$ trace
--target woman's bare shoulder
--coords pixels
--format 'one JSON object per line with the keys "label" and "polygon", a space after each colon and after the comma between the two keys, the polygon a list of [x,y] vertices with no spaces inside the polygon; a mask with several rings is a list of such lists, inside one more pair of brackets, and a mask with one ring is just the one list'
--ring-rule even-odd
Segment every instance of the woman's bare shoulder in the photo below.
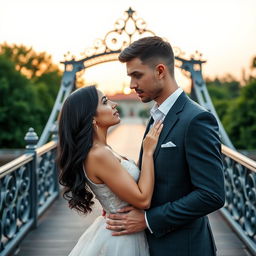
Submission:
{"label": "woman's bare shoulder", "polygon": [[96,163],[105,163],[111,161],[113,161],[113,159],[116,159],[112,152],[104,146],[93,146],[90,150],[87,156],[87,163],[91,162]]}

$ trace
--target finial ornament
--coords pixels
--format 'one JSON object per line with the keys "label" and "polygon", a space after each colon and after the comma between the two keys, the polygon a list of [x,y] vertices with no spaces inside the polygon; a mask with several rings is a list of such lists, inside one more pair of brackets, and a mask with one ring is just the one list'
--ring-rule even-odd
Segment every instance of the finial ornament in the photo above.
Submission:
{"label": "finial ornament", "polygon": [[28,132],[26,134],[24,139],[26,143],[26,150],[28,151],[35,150],[37,146],[38,138],[37,134],[36,133],[33,128],[29,128]]}

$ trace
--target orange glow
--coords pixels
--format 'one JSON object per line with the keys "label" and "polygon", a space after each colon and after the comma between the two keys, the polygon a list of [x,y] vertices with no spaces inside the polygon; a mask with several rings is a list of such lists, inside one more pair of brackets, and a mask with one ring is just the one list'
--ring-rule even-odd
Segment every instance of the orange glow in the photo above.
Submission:
{"label": "orange glow", "polygon": [[[1,2],[0,15],[0,27],[1,43],[5,42],[10,43],[22,44],[33,47],[35,51],[44,51],[52,55],[54,62],[59,63],[64,60],[64,56],[68,51],[79,58],[86,48],[92,47],[95,39],[99,38],[103,39],[107,33],[115,28],[114,24],[130,6],[137,12],[137,16],[145,20],[148,29],[169,40],[172,46],[177,46],[189,56],[197,50],[203,54],[203,59],[207,59],[207,63],[203,65],[203,76],[212,78],[217,76],[222,77],[228,73],[238,79],[242,79],[242,68],[248,73],[253,56],[256,56],[256,18],[255,14],[256,6],[256,0],[217,0],[213,1],[207,0],[197,0],[193,1],[185,0],[174,1],[160,0],[156,1],[135,0],[123,1],[115,0],[103,1],[99,0],[91,1],[75,0],[71,1],[33,0],[9,0]],[[116,70],[115,66],[91,67],[92,71],[86,71],[85,78],[86,83],[96,82],[101,89],[110,93],[121,92],[124,88],[129,87],[129,79],[126,75],[125,67],[121,68],[121,63]],[[176,75],[179,84],[186,92],[190,87],[190,81],[182,75]],[[47,19],[38,19],[38,7],[44,15]]]}
{"label": "orange glow", "polygon": [[131,93],[131,89],[127,87],[125,89],[124,87],[123,93],[127,95]]}

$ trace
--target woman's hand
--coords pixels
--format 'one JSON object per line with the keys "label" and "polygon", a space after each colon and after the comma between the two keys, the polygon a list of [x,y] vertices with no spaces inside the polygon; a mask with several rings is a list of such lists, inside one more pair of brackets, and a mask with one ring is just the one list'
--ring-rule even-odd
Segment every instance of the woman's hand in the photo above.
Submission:
{"label": "woman's hand", "polygon": [[152,127],[149,131],[145,137],[143,141],[143,154],[146,154],[153,155],[157,144],[158,142],[159,136],[162,130],[163,126],[162,121],[160,121],[153,125]]}

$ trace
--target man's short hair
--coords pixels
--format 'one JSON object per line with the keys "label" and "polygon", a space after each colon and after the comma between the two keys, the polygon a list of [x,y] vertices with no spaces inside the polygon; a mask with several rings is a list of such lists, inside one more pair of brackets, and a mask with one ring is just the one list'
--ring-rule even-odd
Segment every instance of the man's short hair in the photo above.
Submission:
{"label": "man's short hair", "polygon": [[153,68],[158,64],[162,62],[167,66],[170,73],[173,78],[174,74],[174,56],[172,48],[170,44],[161,38],[157,36],[153,36],[149,37],[145,37],[135,41],[121,52],[119,56],[119,61],[123,63],[127,62],[135,58],[139,58],[143,64],[147,64]]}

